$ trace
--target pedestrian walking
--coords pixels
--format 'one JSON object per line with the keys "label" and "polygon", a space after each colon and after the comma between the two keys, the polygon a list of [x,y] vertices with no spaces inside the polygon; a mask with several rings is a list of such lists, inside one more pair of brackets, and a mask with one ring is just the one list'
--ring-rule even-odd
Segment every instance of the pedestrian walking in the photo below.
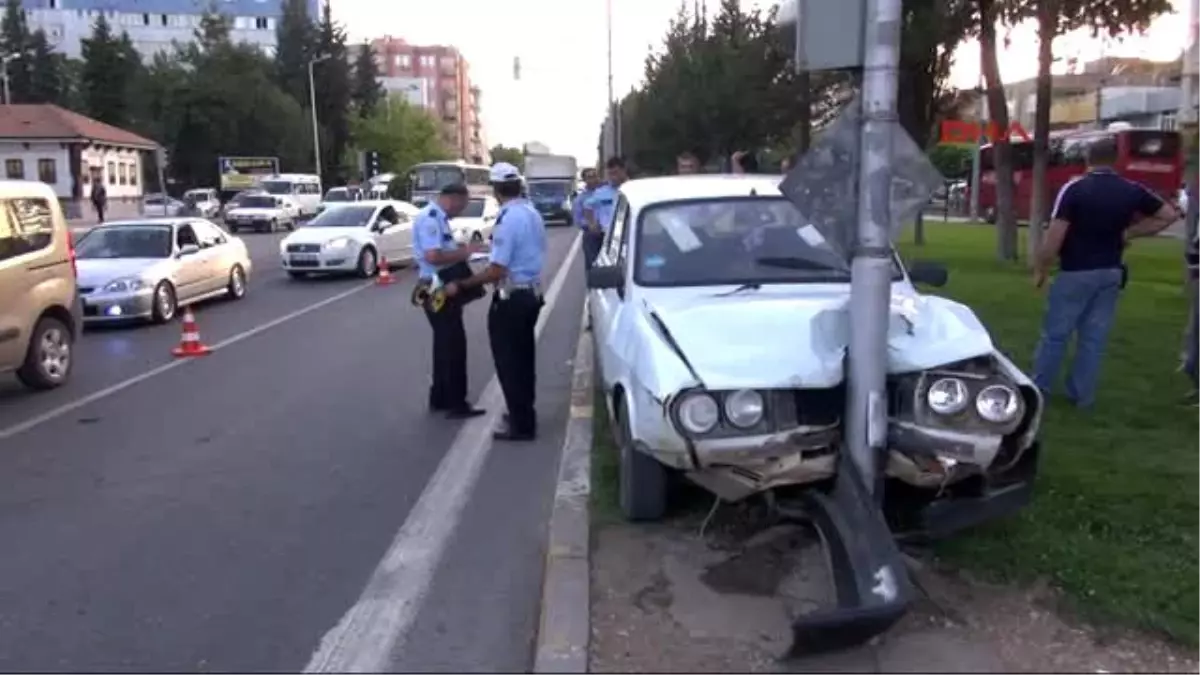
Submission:
{"label": "pedestrian walking", "polygon": [[1087,151],[1088,173],[1065,184],[1057,195],[1044,239],[1035,261],[1034,284],[1038,289],[1045,285],[1052,265],[1058,260],[1059,270],[1050,286],[1039,342],[1034,357],[1034,381],[1044,394],[1050,395],[1072,335],[1076,340],[1075,356],[1066,385],[1067,397],[1081,409],[1093,406],[1102,358],[1112,324],[1120,291],[1126,284],[1128,272],[1122,261],[1123,250],[1134,237],[1154,236],[1179,218],[1174,208],[1140,184],[1121,177],[1111,168],[1118,156],[1115,141],[1107,140],[1094,142]]}
{"label": "pedestrian walking", "polygon": [[413,299],[422,298],[421,304],[432,330],[432,382],[429,392],[428,406],[431,411],[445,412],[450,419],[463,419],[482,415],[485,411],[474,407],[467,401],[467,343],[463,320],[463,308],[466,303],[482,295],[482,289],[473,297],[463,293],[453,298],[443,297],[439,300],[436,290],[455,280],[472,276],[468,261],[470,256],[482,249],[482,244],[459,245],[453,236],[449,221],[463,211],[468,202],[468,189],[462,183],[443,187],[438,197],[420,211],[413,225],[413,248],[419,276],[418,286]]}
{"label": "pedestrian walking", "polygon": [[573,204],[573,220],[581,230],[581,247],[583,251],[585,270],[590,268],[601,248],[603,241],[603,232],[588,211],[587,203],[592,198],[600,184],[598,172],[593,168],[587,168],[580,173],[585,185],[584,189],[576,198]]}
{"label": "pedestrian walking", "polygon": [[514,165],[501,162],[491,167],[490,178],[496,198],[501,204],[494,231],[490,262],[485,270],[466,279],[449,283],[444,291],[452,298],[490,283],[496,285],[488,317],[488,332],[495,367],[508,410],[503,427],[494,432],[494,439],[515,441],[535,439],[537,434],[537,421],[535,407],[536,379],[536,344],[535,327],[544,302],[541,287],[546,248],[545,226],[541,217],[529,202],[521,196],[522,177]]}
{"label": "pedestrian walking", "polygon": [[91,201],[96,212],[99,224],[105,222],[105,214],[107,203],[107,192],[104,183],[104,177],[102,173],[97,173],[93,178],[91,192]]}

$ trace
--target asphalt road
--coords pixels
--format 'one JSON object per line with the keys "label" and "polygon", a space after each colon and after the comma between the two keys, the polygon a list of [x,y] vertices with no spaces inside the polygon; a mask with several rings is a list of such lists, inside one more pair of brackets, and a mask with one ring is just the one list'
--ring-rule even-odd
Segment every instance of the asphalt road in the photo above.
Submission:
{"label": "asphalt road", "polygon": [[[178,324],[89,330],[78,346],[72,383],[54,392],[30,395],[7,377],[0,381],[0,541],[0,671],[301,671],[328,637],[380,655],[387,670],[525,671],[531,666],[548,518],[569,398],[571,368],[584,292],[574,230],[550,229],[546,285],[569,258],[559,294],[550,293],[539,349],[538,405],[543,435],[535,444],[493,444],[476,422],[452,422],[425,412],[430,336],[423,314],[408,304],[414,273],[400,270],[400,283],[382,288],[352,279],[289,281],[276,265],[278,235],[245,235],[256,265],[245,300],[205,302],[196,312],[201,337],[216,353],[175,366],[169,351],[179,340]],[[485,324],[487,300],[467,309],[472,396],[478,396],[493,377]],[[371,634],[347,632],[345,617],[381,598],[389,602]]]}

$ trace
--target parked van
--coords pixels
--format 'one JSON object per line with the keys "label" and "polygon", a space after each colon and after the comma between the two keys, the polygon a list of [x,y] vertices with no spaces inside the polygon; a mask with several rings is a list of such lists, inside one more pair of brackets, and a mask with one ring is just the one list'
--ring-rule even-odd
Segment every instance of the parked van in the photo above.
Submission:
{"label": "parked van", "polygon": [[48,184],[32,181],[0,180],[0,373],[15,372],[21,382],[32,389],[51,389],[64,384],[69,377],[75,354],[74,347],[82,327],[82,308],[77,290],[74,250],[70,231],[56,196]]}
{"label": "parked van", "polygon": [[323,196],[320,178],[313,174],[279,174],[263,177],[260,182],[260,188],[273,195],[290,197],[295,203],[302,218],[313,217],[317,212]]}

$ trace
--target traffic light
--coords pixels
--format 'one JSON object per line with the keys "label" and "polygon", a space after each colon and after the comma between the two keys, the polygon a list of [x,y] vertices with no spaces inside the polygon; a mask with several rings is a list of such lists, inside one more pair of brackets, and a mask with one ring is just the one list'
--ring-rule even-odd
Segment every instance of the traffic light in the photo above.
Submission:
{"label": "traffic light", "polygon": [[369,179],[382,173],[380,163],[380,156],[378,151],[369,150],[364,152],[364,167],[365,178]]}

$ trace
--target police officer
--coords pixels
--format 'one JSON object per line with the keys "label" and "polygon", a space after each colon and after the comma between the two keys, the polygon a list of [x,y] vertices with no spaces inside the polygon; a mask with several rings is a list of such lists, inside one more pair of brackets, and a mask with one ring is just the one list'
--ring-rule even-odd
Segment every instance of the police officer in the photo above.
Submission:
{"label": "police officer", "polygon": [[585,217],[588,221],[590,227],[594,226],[599,231],[601,241],[611,225],[615,209],[620,186],[629,179],[624,159],[620,157],[612,157],[606,163],[606,182],[598,187],[584,205]]}
{"label": "police officer", "polygon": [[[433,345],[432,384],[429,394],[429,407],[431,411],[444,411],[451,419],[463,419],[477,416],[486,412],[472,406],[467,400],[467,347],[463,319],[463,306],[460,301],[448,299],[438,308],[428,298],[424,304],[424,310],[433,332]],[[413,225],[413,249],[419,272],[419,283],[431,288],[435,283],[435,275],[449,266],[466,262],[470,255],[482,249],[482,245],[474,244],[460,247],[453,236],[449,220],[462,212],[468,202],[468,190],[463,184],[452,184],[442,189],[439,196],[421,210]]]}
{"label": "police officer", "polygon": [[598,173],[595,168],[586,168],[581,173],[581,178],[584,182],[585,186],[573,203],[573,219],[575,223],[582,231],[581,247],[583,251],[585,269],[589,269],[600,251],[603,240],[603,232],[596,223],[590,221],[584,208],[600,185]]}
{"label": "police officer", "polygon": [[444,291],[451,298],[464,291],[490,283],[496,286],[488,318],[489,337],[496,370],[508,409],[504,427],[493,433],[497,440],[533,440],[537,435],[537,421],[534,407],[536,382],[535,327],[543,304],[541,285],[546,246],[544,223],[537,211],[521,196],[522,181],[518,168],[500,161],[490,169],[490,178],[495,196],[501,205],[495,225],[489,267],[465,280],[448,284]]}

